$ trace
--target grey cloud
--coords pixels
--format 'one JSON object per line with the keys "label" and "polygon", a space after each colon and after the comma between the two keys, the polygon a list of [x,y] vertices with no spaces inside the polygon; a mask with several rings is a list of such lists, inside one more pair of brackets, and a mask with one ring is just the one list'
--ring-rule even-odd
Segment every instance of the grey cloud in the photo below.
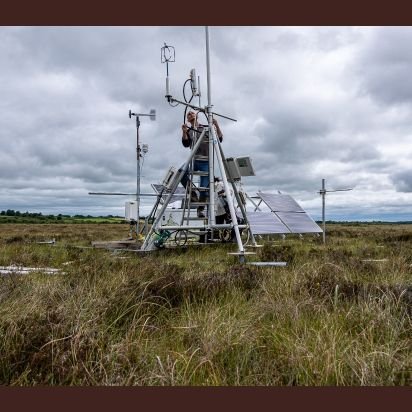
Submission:
{"label": "grey cloud", "polygon": [[356,69],[361,79],[361,91],[370,94],[379,101],[387,104],[412,103],[412,85],[410,81],[410,75],[412,68],[412,51],[410,46],[412,42],[412,28],[408,27],[384,27],[376,30],[371,33],[371,37],[360,54]]}
{"label": "grey cloud", "polygon": [[[206,104],[206,85],[204,31],[203,27],[58,27],[18,28],[0,28],[0,53],[5,57],[0,70],[0,139],[1,147],[0,158],[1,208],[39,207],[70,209],[121,210],[124,199],[87,196],[88,191],[134,192],[136,183],[135,120],[127,118],[128,109],[142,113],[156,107],[158,116],[155,123],[141,117],[140,142],[149,144],[149,152],[145,159],[142,180],[142,190],[151,192],[150,183],[160,182],[169,166],[179,167],[190,153],[180,143],[183,108],[171,108],[164,99],[166,66],[160,63],[160,48],[165,41],[176,47],[176,62],[169,66],[174,96],[181,98],[183,83],[194,66],[200,75],[203,94],[202,104]],[[306,200],[315,198],[322,177],[326,177],[331,186],[355,184],[368,190],[390,185],[399,168],[398,162],[406,162],[411,117],[407,110],[392,110],[393,103],[407,101],[409,93],[404,70],[409,64],[410,54],[405,45],[409,35],[398,29],[386,38],[381,50],[377,50],[386,29],[328,28],[212,27],[211,31],[212,91],[214,111],[238,118],[237,123],[219,119],[225,137],[223,147],[227,156],[250,155],[253,159],[258,177],[244,179],[249,190],[278,190],[295,193]],[[385,69],[391,70],[393,64],[402,68],[395,79],[381,85]],[[388,144],[399,152],[385,153]],[[396,89],[404,81],[404,96]],[[355,94],[360,83],[365,94]],[[405,174],[399,181],[410,182]],[[144,207],[150,207],[150,202],[145,198]]]}
{"label": "grey cloud", "polygon": [[344,161],[374,161],[381,158],[382,154],[374,147],[369,144],[367,145],[357,145],[350,150],[342,159]]}
{"label": "grey cloud", "polygon": [[300,163],[304,159],[309,162],[310,159],[319,158],[325,151],[326,146],[324,140],[330,129],[327,120],[317,116],[311,116],[306,111],[286,110],[280,110],[276,107],[271,113],[267,110],[266,117],[266,122],[257,126],[254,132],[262,140],[258,149],[273,153],[274,160],[283,164],[290,163]]}
{"label": "grey cloud", "polygon": [[412,169],[408,169],[410,170],[405,170],[401,172],[393,174],[391,177],[391,179],[396,188],[397,192],[412,192]]}

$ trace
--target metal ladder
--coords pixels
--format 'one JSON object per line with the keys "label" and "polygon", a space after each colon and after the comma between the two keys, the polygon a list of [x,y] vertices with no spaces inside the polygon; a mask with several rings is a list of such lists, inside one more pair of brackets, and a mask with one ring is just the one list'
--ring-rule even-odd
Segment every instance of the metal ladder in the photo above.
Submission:
{"label": "metal ladder", "polygon": [[[240,238],[239,229],[244,229],[249,230],[253,245],[256,244],[255,240],[247,222],[246,212],[241,201],[237,188],[233,181],[225,182],[232,185],[234,196],[240,207],[245,223],[240,226],[235,215],[234,206],[230,204],[231,214],[235,217],[236,221],[231,223],[218,225],[214,222],[209,222],[209,216],[214,216],[214,210],[212,210],[214,203],[214,194],[212,199],[211,193],[214,193],[214,187],[194,187],[194,176],[204,176],[209,175],[209,186],[214,183],[209,172],[214,170],[214,165],[210,163],[214,161],[214,156],[206,156],[202,159],[197,156],[196,160],[209,160],[209,166],[209,170],[204,172],[193,170],[193,164],[197,152],[208,130],[205,127],[191,149],[190,155],[187,161],[174,177],[170,187],[170,191],[155,219],[151,228],[141,248],[142,251],[156,250],[156,236],[160,235],[155,230],[161,231],[177,231],[177,236],[180,236],[180,230],[186,238],[188,233],[195,233],[200,236],[204,235],[207,242],[208,232],[211,232],[211,239],[213,239],[213,234],[214,230],[227,229],[234,229],[239,250],[237,253],[229,253],[232,255],[238,255],[240,262],[244,262],[246,254],[254,254],[254,252],[245,252],[242,242]],[[184,200],[182,216],[180,224],[176,225],[167,225],[163,228],[159,223],[169,203],[171,198],[182,179],[187,169],[190,177],[186,186],[186,195]],[[222,163],[220,167],[225,180],[228,173],[227,163],[219,141],[217,139],[215,148],[218,158]],[[192,190],[207,191],[209,196],[206,202],[195,202],[191,201]],[[198,207],[203,206],[208,208],[207,214],[205,213],[206,218],[199,218],[191,215],[192,207]],[[193,224],[195,220],[203,220],[203,224],[199,225]],[[232,198],[232,195],[228,194],[228,186],[225,186],[226,195]]]}
{"label": "metal ladder", "polygon": [[[204,171],[194,170],[194,163],[197,161],[209,162],[209,156],[198,155],[194,154],[190,165],[188,171],[189,176],[188,183],[186,187],[186,195],[182,205],[183,212],[182,213],[181,225],[184,226],[184,223],[189,226],[191,221],[203,221],[205,227],[208,225],[209,207],[210,209],[210,187],[200,186],[201,177],[205,176],[209,176],[209,171]],[[202,231],[199,231],[199,235],[204,237],[207,242],[207,230]],[[204,217],[198,217],[198,208],[203,207],[203,211]],[[206,201],[200,201],[200,197],[203,193],[207,192],[206,197]],[[195,177],[199,177],[199,184],[195,185]],[[194,193],[197,197],[197,201],[191,201]],[[193,208],[196,208],[195,216],[192,215]],[[204,138],[207,143],[208,141],[208,134]],[[194,144],[191,149],[192,153],[194,149]]]}

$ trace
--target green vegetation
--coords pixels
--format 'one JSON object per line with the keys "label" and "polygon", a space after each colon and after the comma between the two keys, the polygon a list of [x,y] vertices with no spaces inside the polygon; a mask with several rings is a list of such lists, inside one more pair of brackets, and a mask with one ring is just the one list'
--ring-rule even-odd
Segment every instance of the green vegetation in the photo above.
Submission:
{"label": "green vegetation", "polygon": [[[0,279],[0,384],[7,385],[410,385],[412,381],[412,231],[409,225],[332,225],[326,246],[311,236],[266,242],[253,259],[288,261],[288,267],[265,268],[238,264],[228,253],[236,248],[229,244],[160,251],[151,254],[119,253],[72,246],[89,244],[93,240],[117,240],[127,237],[128,227],[123,225],[83,225],[63,224],[21,225],[4,224],[0,232],[0,266],[17,265],[60,268],[64,273],[49,276],[40,272],[27,275],[4,275]],[[55,246],[34,243],[52,238],[58,241]]]}
{"label": "green vegetation", "polygon": [[12,210],[0,211],[0,224],[4,223],[11,224],[25,223],[26,224],[37,224],[52,223],[67,224],[72,223],[76,224],[97,223],[126,223],[123,217],[109,215],[105,216],[94,217],[90,215],[85,216],[81,215],[74,215],[74,216],[58,214],[59,215],[44,215],[40,213],[21,212]]}

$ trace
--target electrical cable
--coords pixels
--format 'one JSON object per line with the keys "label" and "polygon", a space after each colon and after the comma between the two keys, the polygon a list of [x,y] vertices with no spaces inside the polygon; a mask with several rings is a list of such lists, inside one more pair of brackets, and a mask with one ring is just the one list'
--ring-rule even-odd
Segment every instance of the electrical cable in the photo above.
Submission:
{"label": "electrical cable", "polygon": [[[191,97],[189,101],[187,99],[185,94],[185,90],[187,82],[191,81],[190,77],[189,79],[188,79],[184,82],[183,89],[183,97],[185,102],[190,104],[193,99],[194,95],[193,92],[193,88],[191,87],[192,96]],[[189,106],[186,106],[184,112],[184,118],[183,123],[187,122],[186,121],[186,118],[188,107]]]}
{"label": "electrical cable", "polygon": [[[185,89],[187,82],[189,82],[191,79],[190,78],[186,80],[183,85],[183,97],[186,103],[188,103],[191,101],[188,102],[185,94]],[[193,92],[192,94],[192,99],[193,97]]]}
{"label": "electrical cable", "polygon": [[184,117],[183,122],[185,125],[186,123],[186,118],[188,106],[186,106],[184,112],[183,119]]}

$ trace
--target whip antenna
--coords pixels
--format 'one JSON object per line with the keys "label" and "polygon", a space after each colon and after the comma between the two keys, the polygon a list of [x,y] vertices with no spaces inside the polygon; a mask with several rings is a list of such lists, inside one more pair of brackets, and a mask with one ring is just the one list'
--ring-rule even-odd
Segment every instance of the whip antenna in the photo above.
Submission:
{"label": "whip antenna", "polygon": [[169,63],[174,62],[175,62],[175,48],[164,43],[164,45],[161,49],[161,63],[166,63],[167,74],[166,81],[166,94],[165,96],[169,102],[172,96],[170,92],[170,88],[169,69]]}

